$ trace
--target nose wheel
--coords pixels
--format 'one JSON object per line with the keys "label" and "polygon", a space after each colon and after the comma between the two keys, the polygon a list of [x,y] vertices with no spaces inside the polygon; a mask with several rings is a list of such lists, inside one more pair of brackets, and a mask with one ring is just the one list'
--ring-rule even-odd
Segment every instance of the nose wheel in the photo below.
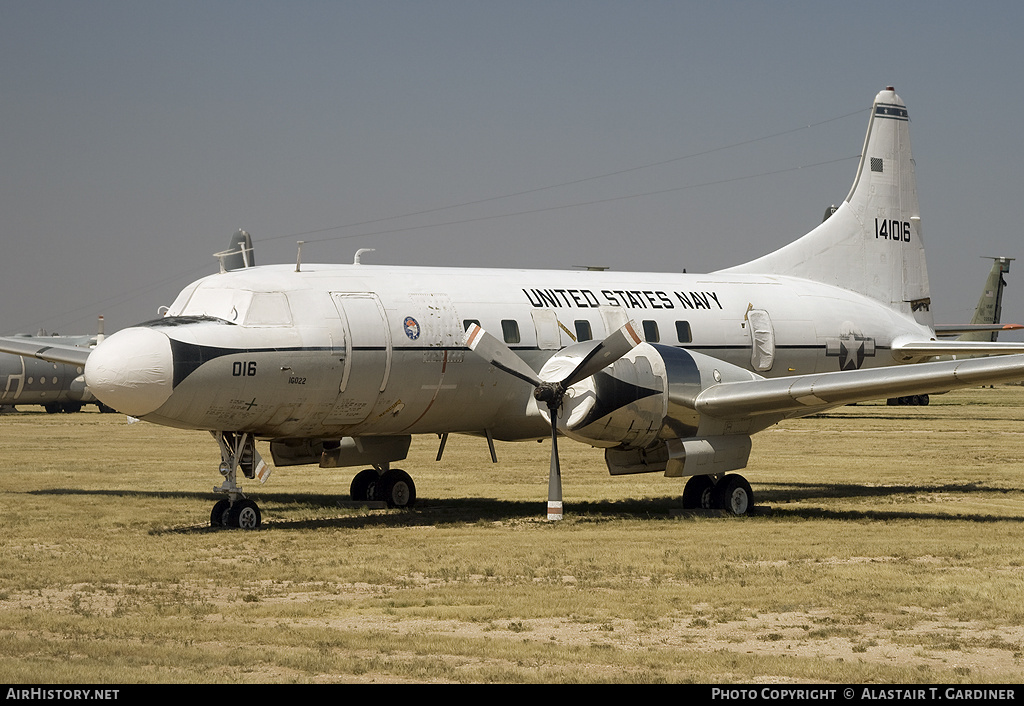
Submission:
{"label": "nose wheel", "polygon": [[222,499],[215,504],[211,514],[210,527],[226,528],[257,529],[261,524],[261,512],[257,504],[252,500],[244,498],[232,505],[230,500]]}

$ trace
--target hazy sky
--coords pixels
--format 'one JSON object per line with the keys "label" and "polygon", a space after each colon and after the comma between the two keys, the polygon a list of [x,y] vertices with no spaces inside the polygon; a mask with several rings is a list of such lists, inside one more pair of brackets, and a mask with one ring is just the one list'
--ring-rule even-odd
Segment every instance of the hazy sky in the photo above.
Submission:
{"label": "hazy sky", "polygon": [[476,1],[193,2],[0,0],[0,332],[90,333],[103,313],[108,332],[151,318],[189,282],[217,270],[213,256],[239,227],[253,234],[258,262],[295,262],[295,241],[304,239],[303,261],[350,262],[357,248],[376,247],[365,263],[551,268],[598,264],[616,269],[705,272],[753,259],[804,234],[849,193],[875,93],[892,84],[908,106],[936,321],[968,322],[990,265],[982,256],[1019,256],[1008,277],[1003,321],[1024,322],[1024,253],[1020,219],[1024,180],[1024,44],[1024,4],[1007,2],[730,2]]}

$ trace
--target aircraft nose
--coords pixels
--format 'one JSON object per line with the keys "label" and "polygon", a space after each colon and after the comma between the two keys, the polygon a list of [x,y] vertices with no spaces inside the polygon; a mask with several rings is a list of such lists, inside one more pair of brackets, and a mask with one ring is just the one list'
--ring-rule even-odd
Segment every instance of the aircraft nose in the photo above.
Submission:
{"label": "aircraft nose", "polygon": [[173,380],[173,358],[169,338],[155,329],[134,327],[122,330],[108,337],[90,353],[84,371],[86,383],[91,391],[101,402],[124,414],[140,417],[157,410],[171,395]]}

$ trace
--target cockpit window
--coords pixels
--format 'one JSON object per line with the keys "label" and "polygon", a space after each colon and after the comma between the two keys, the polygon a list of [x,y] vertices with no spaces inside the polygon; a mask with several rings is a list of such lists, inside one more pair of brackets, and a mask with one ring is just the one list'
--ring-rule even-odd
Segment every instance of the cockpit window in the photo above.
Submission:
{"label": "cockpit window", "polygon": [[290,325],[292,321],[288,301],[284,293],[278,292],[270,293],[254,293],[247,312],[244,323],[250,326],[285,326]]}
{"label": "cockpit window", "polygon": [[253,296],[252,292],[234,289],[221,289],[200,287],[193,292],[187,303],[177,315],[192,316],[210,316],[218,318],[234,323],[240,324],[244,322]]}
{"label": "cockpit window", "polygon": [[200,287],[193,291],[191,295],[179,311],[172,307],[169,314],[174,316],[213,317],[244,326],[288,326],[293,324],[288,299],[283,292],[253,292],[244,290]]}

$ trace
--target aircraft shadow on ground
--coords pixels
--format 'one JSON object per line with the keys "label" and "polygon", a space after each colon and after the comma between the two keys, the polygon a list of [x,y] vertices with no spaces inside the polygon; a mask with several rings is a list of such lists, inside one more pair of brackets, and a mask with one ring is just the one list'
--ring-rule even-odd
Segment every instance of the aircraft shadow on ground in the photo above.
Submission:
{"label": "aircraft shadow on ground", "polygon": [[[949,415],[937,413],[916,413],[911,417],[894,413],[890,415],[849,413],[845,412],[839,413],[828,413],[817,415],[810,415],[805,419],[885,421],[905,423],[909,421],[934,421],[938,422],[949,421]],[[972,422],[1005,422],[1007,418],[996,416],[989,417],[981,416],[976,416],[972,414],[970,418]],[[908,408],[895,408],[899,410]]]}
{"label": "aircraft shadow on ground", "polygon": [[[334,494],[251,494],[264,511],[264,529],[378,528],[429,526],[486,522],[545,521],[546,504],[543,498],[518,501],[489,498],[420,498],[414,508],[405,511],[361,508],[350,504],[348,497]],[[959,484],[875,486],[856,484],[776,483],[766,488],[755,488],[758,504],[763,510],[757,519],[785,518],[884,521],[903,519],[980,522],[985,523],[1007,521],[1024,523],[1024,515],[1001,513],[995,507],[991,514],[930,511],[928,501],[909,501],[892,509],[872,508],[856,509],[809,507],[799,503],[817,500],[828,501],[924,494],[991,495],[1015,492],[969,483]],[[574,502],[567,497],[564,512],[567,519],[594,522],[639,519],[686,521],[696,517],[717,517],[719,512],[683,511],[680,496],[669,496]],[[210,493],[175,491],[98,490],[57,488],[29,492],[36,495],[66,495],[167,498],[194,501],[204,508],[216,498]],[[290,520],[286,518],[297,505],[313,508],[323,516],[312,519]],[[158,531],[181,532],[216,531],[204,523]],[[722,517],[727,522],[735,518]]]}
{"label": "aircraft shadow on ground", "polygon": [[786,506],[797,501],[822,501],[868,499],[902,496],[929,495],[988,496],[1018,492],[1001,488],[992,488],[973,483],[967,483],[875,486],[858,484],[774,483],[768,488],[755,489],[758,504],[771,507],[771,514],[780,517],[796,517],[810,519],[888,520],[903,519],[991,522],[1003,521],[1024,522],[1024,516],[994,512],[985,514],[979,513],[940,512],[925,510],[932,504],[927,500],[903,502],[901,509],[881,509],[877,508],[851,509],[809,507],[801,505]]}

